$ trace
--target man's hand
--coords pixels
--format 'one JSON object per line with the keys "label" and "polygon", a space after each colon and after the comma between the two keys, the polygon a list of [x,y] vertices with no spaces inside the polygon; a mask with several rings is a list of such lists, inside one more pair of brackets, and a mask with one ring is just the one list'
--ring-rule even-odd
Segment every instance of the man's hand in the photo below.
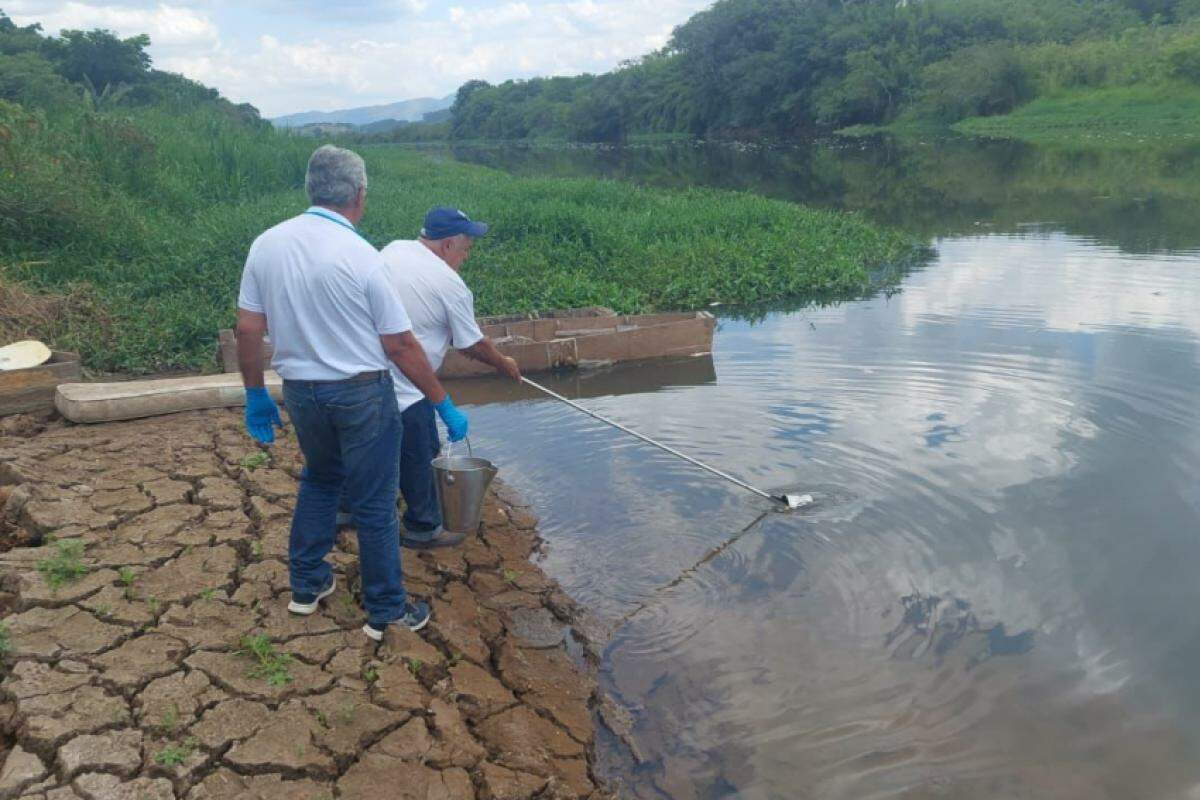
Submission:
{"label": "man's hand", "polygon": [[487,364],[495,368],[498,373],[515,381],[521,381],[521,374],[517,362],[511,357],[503,355],[488,338],[484,337],[473,345],[460,350],[467,357]]}
{"label": "man's hand", "polygon": [[521,381],[521,375],[518,364],[514,358],[507,356],[503,356],[501,363],[497,365],[497,371],[501,374],[506,376],[517,382]]}
{"label": "man's hand", "polygon": [[468,430],[468,421],[465,415],[456,408],[447,394],[442,401],[434,406],[437,412],[446,426],[450,442],[458,442],[466,437]]}
{"label": "man's hand", "polygon": [[262,387],[246,388],[245,420],[246,428],[254,440],[261,444],[271,444],[274,440],[274,426],[283,427],[278,408],[266,389]]}

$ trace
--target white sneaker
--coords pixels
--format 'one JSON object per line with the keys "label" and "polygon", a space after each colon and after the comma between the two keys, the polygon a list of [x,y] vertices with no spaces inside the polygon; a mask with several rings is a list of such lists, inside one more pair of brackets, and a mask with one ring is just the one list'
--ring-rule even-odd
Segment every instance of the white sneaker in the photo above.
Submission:
{"label": "white sneaker", "polygon": [[289,603],[287,608],[290,613],[306,616],[313,614],[318,608],[320,601],[333,593],[337,582],[332,576],[330,583],[326,589],[316,595],[305,595],[293,593],[292,599]]}

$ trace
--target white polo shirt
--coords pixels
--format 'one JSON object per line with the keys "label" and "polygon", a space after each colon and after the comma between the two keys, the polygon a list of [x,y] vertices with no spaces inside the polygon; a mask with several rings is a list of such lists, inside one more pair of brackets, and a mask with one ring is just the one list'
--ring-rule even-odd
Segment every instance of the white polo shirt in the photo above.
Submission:
{"label": "white polo shirt", "polygon": [[[485,338],[475,319],[473,295],[456,271],[418,241],[400,240],[387,245],[381,254],[387,268],[387,277],[398,292],[411,320],[413,333],[420,342],[434,371],[439,369],[450,346],[460,350],[470,347]],[[399,409],[403,411],[423,398],[423,394],[393,366],[393,376]]]}
{"label": "white polo shirt", "polygon": [[272,366],[285,380],[340,380],[365,372],[387,369],[390,365],[378,336],[405,332],[413,328],[396,290],[388,280],[381,255],[355,231],[347,219],[326,208],[308,209],[325,217],[306,213],[283,222],[260,235],[252,244],[244,268],[238,302],[239,308],[265,314],[274,350]]}

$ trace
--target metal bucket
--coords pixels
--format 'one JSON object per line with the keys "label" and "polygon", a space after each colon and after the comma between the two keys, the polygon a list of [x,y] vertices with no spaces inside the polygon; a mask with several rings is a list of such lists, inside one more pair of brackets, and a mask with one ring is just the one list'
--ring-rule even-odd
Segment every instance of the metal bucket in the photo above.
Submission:
{"label": "metal bucket", "polygon": [[443,520],[443,529],[453,533],[475,533],[480,526],[483,503],[488,487],[499,471],[490,461],[470,455],[466,456],[453,456],[447,447],[447,453],[434,459],[432,463],[435,474],[436,487]]}

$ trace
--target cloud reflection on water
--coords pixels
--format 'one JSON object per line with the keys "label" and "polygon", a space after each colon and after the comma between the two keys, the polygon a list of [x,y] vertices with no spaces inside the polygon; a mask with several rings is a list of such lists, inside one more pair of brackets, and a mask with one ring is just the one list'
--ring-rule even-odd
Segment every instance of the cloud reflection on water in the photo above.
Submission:
{"label": "cloud reflection on water", "polygon": [[[1193,768],[1200,694],[1192,679],[1200,632],[1184,610],[1200,599],[1194,579],[1200,444],[1196,414],[1200,293],[1195,259],[1135,258],[1075,237],[1039,234],[943,240],[937,262],[908,279],[900,295],[769,317],[761,326],[728,320],[717,339],[717,384],[589,400],[597,410],[765,486],[834,486],[842,500],[809,515],[774,516],[691,579],[657,597],[614,641],[606,664],[609,683],[639,712],[639,745],[663,760],[650,781],[633,779],[639,795],[665,789],[675,796],[811,797],[1170,797],[1200,777]],[[480,429],[518,424],[530,434],[510,443],[489,435],[488,446],[516,466],[516,483],[535,492],[551,547],[545,566],[578,598],[615,619],[754,516],[754,501],[570,413],[538,403],[513,409],[481,409]],[[904,598],[935,596],[969,608],[971,627],[944,648],[913,648],[904,659],[886,644],[905,613]]]}

